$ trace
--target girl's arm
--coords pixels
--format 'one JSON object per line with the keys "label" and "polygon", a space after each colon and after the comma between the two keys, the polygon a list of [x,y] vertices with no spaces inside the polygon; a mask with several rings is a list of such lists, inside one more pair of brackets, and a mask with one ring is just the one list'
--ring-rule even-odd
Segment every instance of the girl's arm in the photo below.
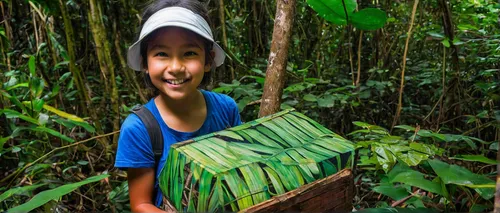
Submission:
{"label": "girl's arm", "polygon": [[152,196],[154,187],[154,177],[155,173],[153,168],[129,168],[127,171],[128,179],[130,202],[132,212],[159,212],[166,213],[154,205]]}

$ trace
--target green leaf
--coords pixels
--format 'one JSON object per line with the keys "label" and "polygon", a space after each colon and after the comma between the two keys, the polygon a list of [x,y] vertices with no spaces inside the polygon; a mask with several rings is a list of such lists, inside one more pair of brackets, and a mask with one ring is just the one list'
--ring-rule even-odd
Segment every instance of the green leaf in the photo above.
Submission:
{"label": "green leaf", "polygon": [[440,183],[430,181],[425,179],[423,174],[417,171],[413,170],[409,167],[403,164],[399,163],[388,173],[389,182],[393,183],[396,182],[403,183],[412,186],[418,187],[418,188],[444,196],[444,192],[442,190]]}
{"label": "green leaf", "polygon": [[496,143],[492,143],[489,147],[490,150],[494,150],[498,151],[499,149],[499,142],[494,142]]}
{"label": "green leaf", "polygon": [[429,156],[428,155],[413,151],[408,151],[410,152],[404,153],[400,152],[396,153],[397,158],[405,163],[410,166],[415,166],[419,165],[421,161],[428,159]]}
{"label": "green leaf", "polygon": [[29,83],[27,82],[23,83],[20,83],[10,86],[5,89],[7,91],[9,91],[16,88],[21,87],[29,87]]}
{"label": "green leaf", "polygon": [[19,206],[7,210],[8,213],[23,212],[28,212],[33,210],[39,207],[52,200],[57,199],[71,192],[81,186],[90,183],[102,180],[103,179],[109,177],[108,173],[102,175],[94,176],[86,179],[82,181],[75,183],[68,184],[58,187],[54,189],[48,190],[41,192],[36,195],[29,201]]}
{"label": "green leaf", "polygon": [[450,159],[455,159],[467,161],[479,162],[492,165],[497,165],[498,163],[496,160],[490,159],[482,155],[458,155],[454,157],[450,157]]}
{"label": "green leaf", "polygon": [[401,185],[397,186],[395,186],[392,184],[383,184],[379,186],[373,188],[373,191],[387,196],[394,200],[399,200],[404,198],[408,196],[409,194],[407,190],[403,187]]}
{"label": "green leaf", "polygon": [[21,113],[14,110],[8,109],[0,109],[0,115],[4,113],[7,118],[19,118],[26,121],[31,122],[31,123],[39,125],[38,120],[34,118],[24,115]]}
{"label": "green leaf", "polygon": [[448,39],[449,38],[446,38],[441,41],[441,42],[445,47],[449,48],[450,47],[450,43]]}
{"label": "green leaf", "polygon": [[4,138],[0,138],[0,154],[3,150],[3,148],[4,144],[12,137],[2,137]]}
{"label": "green leaf", "polygon": [[454,45],[461,45],[465,43],[458,38],[456,36],[452,42]]}
{"label": "green leaf", "polygon": [[29,58],[29,60],[28,65],[30,74],[33,78],[36,74],[36,70],[35,67],[36,69],[35,63],[36,61],[34,60],[36,60],[34,56],[32,54]]}
{"label": "green leaf", "polygon": [[317,101],[317,97],[315,95],[311,94],[307,94],[302,98],[306,101],[312,102],[316,102]]}
{"label": "green leaf", "polygon": [[268,167],[264,167],[264,170],[271,181],[273,187],[276,192],[277,195],[280,195],[285,193],[286,192],[280,179],[277,173],[272,169]]}
{"label": "green leaf", "polygon": [[70,138],[69,137],[62,134],[52,129],[47,128],[45,127],[39,126],[37,127],[32,129],[32,130],[44,132],[48,133],[56,137],[60,138],[69,142],[74,142],[74,139]]}
{"label": "green leaf", "polygon": [[[344,0],[345,6],[345,11],[343,5],[342,0],[307,0],[307,2],[311,8],[316,11],[318,15],[324,18],[328,21],[334,24],[339,25],[346,25],[346,10],[349,17],[355,9],[357,4],[355,0]],[[347,18],[350,19],[350,17]]]}
{"label": "green leaf", "polygon": [[412,142],[414,143],[410,143],[410,148],[416,151],[432,156],[439,152],[438,148],[432,145],[427,145],[427,144]]}
{"label": "green leaf", "polygon": [[[473,173],[465,168],[458,166],[454,165],[450,165],[444,162],[440,161],[436,159],[428,160],[428,161],[435,173],[441,178],[444,183],[449,184],[453,184],[465,186],[472,185],[479,185],[494,184],[494,181],[484,176]],[[475,188],[475,191],[479,193],[484,199],[488,200],[494,197],[494,189],[486,188]]]}
{"label": "green leaf", "polygon": [[327,95],[320,98],[318,98],[318,106],[321,107],[326,108],[330,108],[335,106],[335,97],[330,95]]}
{"label": "green leaf", "polygon": [[352,14],[349,20],[353,25],[355,27],[361,30],[376,30],[381,28],[385,25],[387,18],[386,13],[383,11],[379,9],[375,8],[366,8]]}
{"label": "green leaf", "polygon": [[41,95],[43,91],[44,85],[44,81],[41,79],[37,77],[32,77],[30,81],[31,81],[31,88],[30,88],[32,93],[34,97],[39,98]]}
{"label": "green leaf", "polygon": [[445,38],[444,34],[436,32],[427,32],[426,34],[432,37],[436,38],[441,39]]}
{"label": "green leaf", "polygon": [[72,120],[78,122],[86,122],[83,119],[75,115],[64,112],[46,104],[42,106],[44,107],[42,108],[46,109],[46,110],[58,115],[58,116]]}
{"label": "green leaf", "polygon": [[20,195],[24,193],[32,191],[42,186],[47,185],[45,184],[39,184],[35,185],[21,187],[18,187],[7,190],[7,191],[0,195],[0,202],[1,202],[14,195]]}
{"label": "green leaf", "polygon": [[406,125],[397,125],[399,126],[395,126],[395,128],[404,129],[408,131],[415,131],[416,129],[417,128]]}
{"label": "green leaf", "polygon": [[382,166],[382,169],[386,172],[390,171],[393,166],[396,162],[396,158],[392,153],[392,152],[384,147],[380,146],[373,146],[372,149],[373,152],[377,154],[377,159],[378,163]]}

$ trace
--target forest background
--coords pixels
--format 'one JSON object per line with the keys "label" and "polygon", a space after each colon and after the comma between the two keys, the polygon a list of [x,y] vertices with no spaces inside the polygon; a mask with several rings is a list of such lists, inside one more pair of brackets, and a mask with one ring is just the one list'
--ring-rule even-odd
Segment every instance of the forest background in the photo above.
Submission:
{"label": "forest background", "polygon": [[[379,8],[387,14],[385,27],[365,32],[351,25],[334,24],[323,18],[304,1],[297,1],[286,69],[287,77],[282,98],[281,109],[294,108],[357,144],[358,160],[355,172],[356,194],[353,204],[355,208],[380,207],[432,208],[443,211],[459,211],[480,212],[493,209],[498,144],[500,134],[500,2],[489,0],[453,0],[403,1],[374,0],[357,2],[356,10]],[[0,212],[20,205],[24,210],[55,211],[129,211],[125,172],[112,168],[120,124],[134,106],[144,103],[151,97],[143,82],[142,75],[126,67],[126,49],[135,39],[141,10],[146,3],[134,0],[0,0],[0,66],[2,83],[0,87]],[[264,0],[207,0],[216,37],[227,52],[228,57],[224,66],[215,71],[208,89],[227,94],[236,99],[243,121],[256,120],[262,94],[277,2]],[[343,1],[333,0],[341,6]]]}

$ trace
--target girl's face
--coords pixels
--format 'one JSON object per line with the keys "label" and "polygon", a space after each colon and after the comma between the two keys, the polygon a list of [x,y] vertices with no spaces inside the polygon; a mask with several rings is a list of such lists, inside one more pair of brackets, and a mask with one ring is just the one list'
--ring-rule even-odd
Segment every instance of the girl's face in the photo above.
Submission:
{"label": "girl's face", "polygon": [[211,64],[205,62],[205,51],[203,43],[194,33],[185,29],[176,27],[166,27],[158,30],[149,41],[147,45],[147,70],[151,79],[152,84],[164,95],[171,99],[180,100],[196,94],[197,89],[203,78],[205,72],[210,71]]}

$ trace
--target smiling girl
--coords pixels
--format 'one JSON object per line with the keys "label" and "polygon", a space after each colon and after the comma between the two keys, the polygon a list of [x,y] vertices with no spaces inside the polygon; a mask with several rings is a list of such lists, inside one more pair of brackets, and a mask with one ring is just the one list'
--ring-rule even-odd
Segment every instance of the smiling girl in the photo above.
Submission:
{"label": "smiling girl", "polygon": [[129,67],[145,73],[147,83],[153,86],[158,95],[143,106],[150,111],[160,126],[164,141],[163,154],[156,165],[150,137],[144,124],[138,116],[134,114],[129,115],[122,125],[118,145],[115,167],[127,169],[131,209],[135,212],[161,212],[162,194],[158,187],[158,177],[161,169],[165,165],[170,146],[172,144],[241,124],[240,118],[236,104],[230,97],[223,95],[199,89],[200,84],[206,83],[210,71],[224,62],[225,54],[221,47],[214,41],[207,10],[203,4],[195,0],[157,0],[144,10],[138,40],[129,48],[127,59]]}

